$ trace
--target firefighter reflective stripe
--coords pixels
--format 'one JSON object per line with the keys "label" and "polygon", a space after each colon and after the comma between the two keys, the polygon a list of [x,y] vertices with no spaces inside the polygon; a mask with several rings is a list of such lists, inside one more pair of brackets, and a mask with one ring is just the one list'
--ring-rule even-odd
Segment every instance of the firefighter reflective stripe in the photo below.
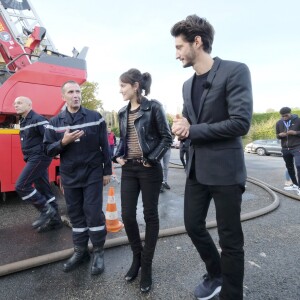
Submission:
{"label": "firefighter reflective stripe", "polygon": [[29,194],[29,195],[22,197],[22,200],[26,200],[31,197],[38,192],[37,191],[35,188],[34,191]]}
{"label": "firefighter reflective stripe", "polygon": [[55,197],[50,198],[48,201],[47,199],[47,203],[49,203],[55,201]]}
{"label": "firefighter reflective stripe", "polygon": [[72,228],[72,231],[75,232],[80,233],[84,232],[88,230],[88,227],[84,227],[86,228]]}
{"label": "firefighter reflective stripe", "polygon": [[104,122],[104,118],[102,118],[98,120],[99,121],[85,123],[76,125],[71,125],[59,127],[55,127],[51,125],[47,125],[46,128],[49,129],[54,130],[56,132],[63,132],[69,129],[75,130],[84,128],[93,126],[97,126],[101,123]]}
{"label": "firefighter reflective stripe", "polygon": [[92,231],[100,231],[105,229],[105,228],[104,224],[103,226],[94,227],[90,227],[89,230]]}
{"label": "firefighter reflective stripe", "polygon": [[39,126],[44,125],[48,125],[49,123],[49,122],[45,120],[45,121],[38,122],[33,124],[28,125],[24,127],[22,127],[21,126],[20,131],[23,131],[30,128]]}
{"label": "firefighter reflective stripe", "polygon": [[114,220],[118,219],[118,213],[117,211],[111,212],[106,211],[106,214],[105,215],[107,220]]}

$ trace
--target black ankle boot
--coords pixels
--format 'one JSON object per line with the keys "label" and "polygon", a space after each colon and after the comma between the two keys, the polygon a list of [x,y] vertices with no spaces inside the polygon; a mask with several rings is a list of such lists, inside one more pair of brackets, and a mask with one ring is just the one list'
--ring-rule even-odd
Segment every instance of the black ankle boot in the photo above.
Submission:
{"label": "black ankle boot", "polygon": [[39,210],[41,213],[39,217],[36,221],[32,223],[32,227],[35,228],[41,227],[42,226],[48,222],[51,219],[55,216],[56,212],[54,208],[48,203],[45,203],[45,205],[41,207],[39,207],[35,205]]}
{"label": "black ankle boot", "polygon": [[98,248],[94,248],[93,253],[93,259],[92,263],[91,272],[92,275],[96,275],[101,274],[104,270],[104,252],[103,247],[96,247]]}
{"label": "black ankle boot", "polygon": [[151,290],[152,282],[152,265],[150,264],[142,264],[141,269],[141,275],[140,288],[141,292],[146,293],[150,291]]}
{"label": "black ankle boot", "polygon": [[46,223],[41,226],[37,228],[37,232],[41,233],[48,232],[48,231],[61,229],[63,227],[63,223],[59,214],[56,211],[56,214],[51,219],[46,222],[48,223]]}
{"label": "black ankle boot", "polygon": [[82,263],[88,261],[90,258],[88,247],[76,246],[74,246],[74,252],[72,256],[66,262],[63,266],[63,270],[64,272],[68,272],[74,269]]}
{"label": "black ankle boot", "polygon": [[133,255],[133,260],[130,268],[125,276],[125,280],[129,282],[133,281],[137,276],[141,265],[141,254],[136,254],[138,255]]}

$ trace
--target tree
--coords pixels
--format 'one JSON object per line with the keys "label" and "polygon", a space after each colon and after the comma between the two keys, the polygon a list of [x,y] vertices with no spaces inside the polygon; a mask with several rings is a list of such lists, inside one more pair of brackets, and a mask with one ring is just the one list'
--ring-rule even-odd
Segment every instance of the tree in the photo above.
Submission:
{"label": "tree", "polygon": [[166,113],[166,116],[168,121],[171,127],[173,124],[173,122],[174,116],[168,113]]}
{"label": "tree", "polygon": [[111,128],[118,127],[118,118],[117,114],[114,110],[112,111],[107,111],[103,110],[105,111],[101,111],[101,113],[105,120],[107,125],[108,126],[113,127]]}
{"label": "tree", "polygon": [[96,98],[96,95],[98,91],[98,83],[94,82],[90,82],[86,81],[85,83],[81,85],[82,95],[82,106],[84,106],[86,108],[93,110],[103,110],[103,105],[102,101]]}

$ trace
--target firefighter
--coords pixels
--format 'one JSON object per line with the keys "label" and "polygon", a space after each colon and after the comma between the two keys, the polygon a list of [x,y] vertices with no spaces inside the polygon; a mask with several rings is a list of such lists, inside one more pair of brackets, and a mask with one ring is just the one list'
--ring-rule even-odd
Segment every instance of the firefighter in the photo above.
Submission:
{"label": "firefighter", "polygon": [[72,225],[72,235],[74,247],[74,254],[63,264],[63,270],[67,272],[75,268],[83,262],[89,260],[90,256],[88,248],[88,242],[90,238],[93,248],[93,259],[91,269],[91,275],[101,274],[104,269],[104,252],[103,248],[107,233],[105,225],[105,216],[102,210],[103,198],[103,185],[109,184],[112,171],[112,167],[107,136],[106,124],[100,113],[89,110],[81,106],[81,90],[79,84],[73,81],[68,81],[62,85],[62,97],[66,104],[66,109],[50,120],[50,122],[45,131],[44,142],[46,149],[46,153],[50,156],[55,156],[60,154],[60,173],[66,201],[68,214]]}
{"label": "firefighter", "polygon": [[60,229],[63,225],[58,212],[58,206],[54,195],[51,190],[48,177],[48,168],[53,158],[48,157],[44,152],[43,141],[45,126],[49,123],[47,119],[32,110],[32,100],[26,97],[22,96],[16,98],[14,102],[14,107],[17,114],[21,116],[20,123],[20,136],[21,144],[24,160],[26,164],[19,177],[14,188],[21,198],[26,201],[32,203],[34,207],[40,211],[40,217],[31,225],[39,232],[43,232],[55,229]]}

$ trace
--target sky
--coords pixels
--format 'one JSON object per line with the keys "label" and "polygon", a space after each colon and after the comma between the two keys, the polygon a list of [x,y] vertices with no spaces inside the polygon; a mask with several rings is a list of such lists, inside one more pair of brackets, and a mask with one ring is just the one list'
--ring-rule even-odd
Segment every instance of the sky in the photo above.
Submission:
{"label": "sky", "polygon": [[181,62],[176,60],[174,39],[170,33],[171,27],[177,22],[184,19],[191,14],[196,14],[207,19],[214,26],[215,34],[212,55],[223,59],[239,61],[247,64],[251,71],[254,105],[254,112],[264,112],[269,109],[279,110],[282,106],[300,107],[300,24],[299,20],[300,4],[299,0],[253,0],[249,1],[233,0],[156,0],[146,1],[138,0],[126,1],[116,0],[112,1],[94,0],[85,1],[31,0],[33,6],[59,52],[71,56],[73,47],[80,51],[85,46],[89,47],[87,58],[88,81],[96,82],[100,85],[97,98],[102,100],[104,109],[110,111],[117,111],[126,104],[119,92],[119,75],[131,68],[136,68],[143,72],[149,72],[152,76],[152,82],[150,98],[159,100],[164,106],[167,113],[173,114],[180,113],[182,108],[182,83],[195,73],[192,68],[183,68]]}

